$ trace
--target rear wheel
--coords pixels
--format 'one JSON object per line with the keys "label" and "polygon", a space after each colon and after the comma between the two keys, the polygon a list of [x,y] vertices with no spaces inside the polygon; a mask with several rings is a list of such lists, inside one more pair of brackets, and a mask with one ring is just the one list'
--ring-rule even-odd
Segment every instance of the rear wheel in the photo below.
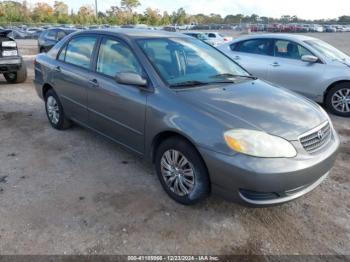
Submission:
{"label": "rear wheel", "polygon": [[347,83],[342,83],[338,84],[329,90],[328,95],[327,93],[325,104],[326,102],[326,106],[333,114],[346,117],[350,117],[350,83],[346,82]]}
{"label": "rear wheel", "polygon": [[22,82],[26,81],[27,75],[27,71],[25,63],[22,63],[21,67],[20,68],[17,72],[5,73],[4,76],[7,82],[12,84],[19,83],[24,83]]}
{"label": "rear wheel", "polygon": [[158,177],[164,189],[173,200],[185,205],[193,205],[204,199],[209,195],[210,185],[209,176],[205,165],[197,151],[190,143],[183,139],[175,137],[167,140],[160,144],[157,150],[155,160],[156,169]]}
{"label": "rear wheel", "polygon": [[56,93],[51,89],[46,92],[45,97],[45,104],[47,116],[50,123],[52,127],[59,130],[63,130],[68,128],[71,126],[71,122],[65,116],[62,105]]}

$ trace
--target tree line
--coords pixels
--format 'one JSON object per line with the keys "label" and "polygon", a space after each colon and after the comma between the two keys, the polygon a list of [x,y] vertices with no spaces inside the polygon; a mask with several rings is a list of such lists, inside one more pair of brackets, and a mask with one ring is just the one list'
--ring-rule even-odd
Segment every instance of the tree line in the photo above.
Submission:
{"label": "tree line", "polygon": [[4,24],[13,23],[40,23],[63,24],[113,24],[117,25],[136,24],[145,24],[153,26],[168,25],[201,24],[228,24],[251,23],[298,22],[333,23],[350,23],[350,16],[342,16],[336,19],[330,20],[319,20],[309,21],[301,19],[296,16],[285,15],[280,18],[260,17],[255,14],[248,16],[241,14],[223,16],[213,13],[209,15],[203,14],[188,14],[184,8],[180,8],[172,13],[164,12],[162,13],[157,9],[149,7],[142,14],[135,11],[140,4],[140,0],[121,0],[119,5],[112,6],[105,12],[96,12],[93,6],[87,5],[82,5],[77,12],[70,11],[68,5],[61,1],[55,1],[52,6],[45,2],[36,3],[34,7],[30,8],[27,1],[25,0],[22,3],[14,1],[2,1],[0,4],[0,23]]}

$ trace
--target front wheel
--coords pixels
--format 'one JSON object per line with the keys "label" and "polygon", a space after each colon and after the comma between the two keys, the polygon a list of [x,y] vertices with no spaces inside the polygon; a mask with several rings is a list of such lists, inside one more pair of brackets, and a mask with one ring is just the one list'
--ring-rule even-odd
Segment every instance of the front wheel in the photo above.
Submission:
{"label": "front wheel", "polygon": [[209,195],[210,189],[210,182],[208,173],[205,164],[197,151],[190,143],[183,139],[175,137],[166,140],[162,143],[160,145],[157,150],[155,160],[156,169],[158,177],[164,189],[171,198],[179,203],[186,205],[193,205],[204,199]]}
{"label": "front wheel", "polygon": [[337,85],[330,89],[326,97],[326,101],[325,102],[326,106],[333,114],[346,117],[350,117],[350,83],[341,83]]}

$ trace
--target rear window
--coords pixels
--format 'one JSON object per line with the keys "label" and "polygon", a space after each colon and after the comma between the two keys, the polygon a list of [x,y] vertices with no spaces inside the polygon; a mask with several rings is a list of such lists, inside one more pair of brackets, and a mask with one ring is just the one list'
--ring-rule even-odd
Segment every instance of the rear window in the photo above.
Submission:
{"label": "rear window", "polygon": [[234,51],[244,52],[247,53],[265,55],[272,55],[272,50],[273,50],[272,46],[273,41],[269,39],[251,39],[253,40],[249,40],[241,42],[233,47],[231,45],[231,49],[234,48]]}
{"label": "rear window", "polygon": [[97,40],[95,36],[80,36],[82,37],[77,37],[72,39],[68,44],[65,50],[62,51],[60,55],[59,60],[63,60],[67,63],[68,63],[82,67],[88,69],[90,66],[93,50]]}
{"label": "rear window", "polygon": [[51,40],[55,40],[56,38],[56,31],[54,30],[49,30],[46,35],[46,38]]}

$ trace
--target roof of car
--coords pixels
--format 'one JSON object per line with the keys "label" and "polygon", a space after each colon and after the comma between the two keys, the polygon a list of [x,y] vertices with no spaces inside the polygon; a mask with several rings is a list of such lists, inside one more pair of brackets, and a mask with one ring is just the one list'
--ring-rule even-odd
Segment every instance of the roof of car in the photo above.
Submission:
{"label": "roof of car", "polygon": [[107,34],[111,35],[115,34],[130,38],[147,38],[178,37],[186,37],[186,35],[179,33],[160,30],[138,29],[115,28],[114,28],[110,28],[106,29],[98,29],[81,31],[80,33],[88,33],[103,34]]}
{"label": "roof of car", "polygon": [[272,34],[254,34],[238,37],[240,38],[234,39],[237,40],[247,39],[260,38],[272,38],[276,39],[277,37],[278,39],[293,40],[305,41],[308,40],[315,40],[315,38],[313,37],[303,35],[295,34],[294,34],[274,33]]}

